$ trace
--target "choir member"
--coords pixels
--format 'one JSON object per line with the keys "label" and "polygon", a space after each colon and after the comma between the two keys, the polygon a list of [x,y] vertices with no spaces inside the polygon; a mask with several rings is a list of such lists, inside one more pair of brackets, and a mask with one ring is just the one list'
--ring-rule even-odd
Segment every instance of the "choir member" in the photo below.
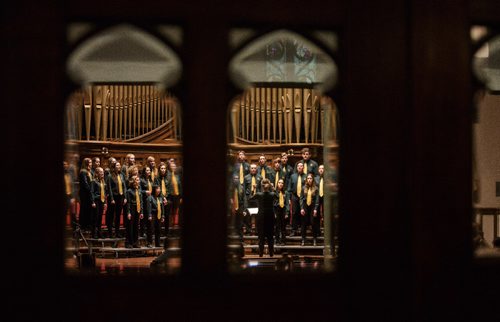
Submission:
{"label": "choir member", "polygon": [[92,238],[103,238],[101,231],[101,226],[103,214],[106,209],[106,201],[108,193],[108,189],[104,179],[104,170],[100,167],[95,168],[95,177],[92,183],[92,189],[93,201],[92,206],[93,214],[91,224],[92,222]]}
{"label": "choir member", "polygon": [[275,192],[276,194],[276,198],[274,204],[274,211],[276,219],[276,225],[275,229],[276,243],[278,245],[285,245],[286,223],[286,219],[288,218],[289,208],[289,199],[288,194],[285,188],[284,181],[281,177],[277,183]]}
{"label": "choir member", "polygon": [[109,208],[106,214],[106,223],[109,235],[112,236],[112,228],[114,223],[114,237],[119,238],[123,237],[120,232],[120,218],[124,206],[127,202],[126,193],[126,186],[125,179],[121,172],[121,164],[117,161],[111,173],[108,177],[107,181],[109,194]]}
{"label": "choir member", "polygon": [[125,178],[129,178],[129,176],[128,171],[131,166],[135,165],[135,155],[133,154],[127,154],[125,158],[124,164],[122,166],[122,170],[121,170],[124,177]]}
{"label": "choir member", "polygon": [[311,159],[311,156],[309,148],[303,148],[302,151],[302,155],[303,159],[297,162],[297,163],[295,167],[295,171],[297,171],[297,165],[300,161],[303,165],[303,170],[304,174],[313,173],[314,177],[318,175],[318,163],[315,161]]}
{"label": "choir member", "polygon": [[[140,185],[142,193],[143,193],[142,198],[145,206],[148,198],[152,193],[154,183],[151,176],[152,173],[150,167],[146,165],[143,169],[140,179]],[[143,237],[148,229],[149,224],[147,220],[146,216],[140,220],[139,227],[139,236]]]}
{"label": "choir member", "polygon": [[273,166],[272,170],[271,170],[268,178],[275,189],[276,189],[278,182],[278,181],[281,177],[282,173],[281,172],[281,159],[279,158],[277,158],[273,160]]}
{"label": "choir member", "polygon": [[302,239],[301,245],[304,246],[306,238],[306,229],[309,224],[312,225],[313,241],[313,245],[316,246],[317,244],[317,237],[319,236],[320,228],[320,223],[318,194],[318,190],[315,183],[313,173],[309,173],[307,176],[300,201],[302,221],[301,233]]}
{"label": "choir member", "polygon": [[125,206],[127,215],[124,222],[126,229],[126,239],[125,246],[128,248],[139,248],[138,241],[138,228],[139,220],[144,217],[143,213],[143,209],[142,194],[140,187],[140,180],[138,176],[133,176],[130,180],[129,184],[129,188],[126,193],[126,197],[128,201],[126,207]]}
{"label": "choir member", "polygon": [[300,199],[302,195],[304,183],[306,176],[303,171],[303,163],[298,161],[297,168],[297,172],[292,174],[289,181],[288,186],[288,192],[292,209],[291,208],[292,214],[292,227],[290,237],[294,236],[298,229],[301,220],[300,211]]}
{"label": "choir member", "polygon": [[170,215],[172,219],[172,224],[178,223],[182,215],[182,210],[181,206],[182,202],[182,187],[181,176],[177,172],[177,167],[175,161],[170,161],[170,171],[167,175],[167,179],[168,185],[167,184],[168,196],[168,201],[170,205],[169,210]]}
{"label": "choir member", "polygon": [[117,161],[114,157],[110,157],[108,160],[108,167],[104,169],[105,175],[105,179],[107,183],[107,181],[109,176],[113,170]]}
{"label": "choir member", "polygon": [[79,220],[82,230],[90,230],[90,225],[91,215],[92,194],[91,187],[92,177],[91,173],[92,161],[90,158],[84,158],[80,171],[79,176],[79,182],[80,190],[79,188],[80,206],[80,213]]}
{"label": "choir member", "polygon": [[257,172],[263,180],[264,179],[269,179],[270,175],[272,172],[271,168],[266,164],[267,160],[265,155],[263,154],[261,154],[259,158],[259,165],[257,171]]}
{"label": "choir member", "polygon": [[[160,190],[160,195],[162,196],[162,200],[165,212],[165,218],[164,222],[165,226],[165,233],[168,237],[169,235],[170,204],[168,202],[168,191],[167,186],[168,188],[167,173],[167,165],[162,161],[159,165],[158,175],[156,179],[155,184],[159,186]],[[167,240],[165,240],[165,249],[167,245]]]}
{"label": "choir member", "polygon": [[288,154],[285,152],[284,151],[281,155],[281,171],[282,173],[281,178],[285,179],[284,180],[285,186],[288,186],[288,183],[289,179],[293,172],[293,168],[288,164]]}
{"label": "choir member", "polygon": [[[244,177],[244,186],[246,199],[248,200],[251,196],[260,191],[261,181],[262,180],[260,176],[257,172],[257,164],[250,164],[250,173]],[[245,214],[243,223],[246,229],[246,234],[249,234],[251,232],[252,224],[252,217],[250,213],[246,212],[246,216]],[[250,201],[247,206],[250,208],[254,208],[257,207],[257,203],[254,201]]]}
{"label": "choir member", "polygon": [[319,206],[319,213],[321,218],[325,218],[323,217],[324,207],[324,189],[326,182],[325,183],[324,172],[324,165],[319,165],[318,170],[318,176],[316,176],[315,181],[318,188]]}
{"label": "choir member", "polygon": [[250,166],[246,161],[245,151],[239,151],[237,155],[237,158],[233,168],[233,175],[238,175],[240,184],[243,184],[244,180],[244,178],[250,171]]}
{"label": "choir member", "polygon": [[243,184],[240,183],[239,175],[234,173],[232,184],[230,190],[230,200],[232,211],[233,218],[232,222],[234,229],[236,233],[239,237],[240,242],[243,242],[243,213],[246,209],[247,200],[246,199]]}
{"label": "choir member", "polygon": [[149,156],[147,159],[146,164],[150,169],[151,173],[151,179],[154,183],[158,175],[158,169],[156,166],[155,159],[153,156]]}
{"label": "choir member", "polygon": [[96,168],[97,168],[101,166],[100,158],[99,157],[96,157],[92,158],[92,166],[91,170],[92,178],[95,179],[95,172]]}
{"label": "choir member", "polygon": [[161,229],[161,225],[165,220],[165,210],[163,202],[163,197],[161,194],[160,187],[157,185],[153,185],[152,190],[152,194],[148,195],[145,203],[146,207],[145,215],[148,221],[147,238],[147,247],[152,247],[152,235],[154,230],[154,237],[155,235],[154,243],[155,247],[160,247]]}
{"label": "choir member", "polygon": [[76,190],[74,172],[70,168],[69,162],[63,160],[63,164],[65,195],[64,212],[66,216],[69,210],[70,215],[71,225],[72,229],[75,230],[76,226]]}
{"label": "choir member", "polygon": [[127,169],[126,173],[128,173],[128,177],[126,177],[127,182],[131,182],[130,179],[135,176],[139,177],[139,170],[137,166],[136,165],[132,165]]}

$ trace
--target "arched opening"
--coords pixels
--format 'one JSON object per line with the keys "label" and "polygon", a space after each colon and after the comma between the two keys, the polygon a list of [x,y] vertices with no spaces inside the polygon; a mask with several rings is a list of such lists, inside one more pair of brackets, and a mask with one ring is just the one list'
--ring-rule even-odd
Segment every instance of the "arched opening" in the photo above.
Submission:
{"label": "arched opening", "polygon": [[[277,30],[253,39],[241,48],[230,62],[230,75],[233,82],[244,91],[233,99],[228,109],[228,214],[230,267],[234,272],[254,270],[269,267],[279,268],[281,262],[290,261],[291,265],[329,271],[333,268],[338,248],[337,225],[338,220],[337,201],[338,165],[338,111],[333,99],[324,94],[334,86],[338,77],[337,66],[329,54],[320,46],[321,40],[314,42],[299,34],[288,30]],[[237,44],[239,38],[247,39],[253,36],[251,32],[238,30],[233,35],[232,43]],[[318,33],[326,44],[337,43],[335,33]],[[273,204],[268,210],[263,204]],[[307,183],[309,173],[313,179]]]}
{"label": "arched opening", "polygon": [[[182,74],[182,65],[175,51],[159,38],[132,25],[124,24],[93,32],[92,28],[83,28],[83,34],[70,30],[70,34],[85,37],[71,53],[67,61],[67,74],[78,86],[69,96],[66,103],[64,132],[65,140],[64,178],[66,197],[66,270],[71,273],[84,271],[128,273],[142,267],[149,268],[151,263],[157,264],[161,272],[178,272],[180,265],[180,231],[182,224],[182,128],[181,105],[172,90]],[[163,27],[158,29],[158,34],[179,34],[178,27]],[[81,26],[77,26],[76,31],[82,30]]]}
{"label": "arched opening", "polygon": [[474,221],[473,225],[475,254],[480,257],[491,256],[500,245],[500,126],[500,68],[500,36],[492,30],[483,26],[474,26],[471,30],[471,37],[477,50],[474,55],[473,62],[473,69],[477,80],[475,97],[473,133],[473,196]]}

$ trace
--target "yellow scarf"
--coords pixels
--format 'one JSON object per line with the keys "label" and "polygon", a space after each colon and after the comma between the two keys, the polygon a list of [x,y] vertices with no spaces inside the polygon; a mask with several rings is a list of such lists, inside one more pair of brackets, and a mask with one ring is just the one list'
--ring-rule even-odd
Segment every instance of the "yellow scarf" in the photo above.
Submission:
{"label": "yellow scarf", "polygon": [[157,218],[160,219],[161,219],[161,213],[162,215],[161,208],[161,203],[159,198],[157,198]]}
{"label": "yellow scarf", "polygon": [[120,195],[123,195],[123,190],[121,178],[121,174],[119,174],[117,175],[118,185],[118,190]]}
{"label": "yellow scarf", "polygon": [[240,166],[239,174],[239,178],[240,184],[243,184],[244,180],[244,174],[243,163],[241,163]]}
{"label": "yellow scarf", "polygon": [[301,175],[298,174],[297,179],[298,177],[297,188],[297,196],[299,196],[300,198],[302,191],[302,182],[301,184],[302,179]]}
{"label": "yellow scarf", "polygon": [[136,206],[137,206],[136,208],[138,213],[140,213],[141,207],[140,197],[138,191],[140,190],[138,189],[137,188],[135,193],[136,195]]}
{"label": "yellow scarf", "polygon": [[177,181],[176,176],[173,172],[172,175],[172,182],[174,191],[173,195],[177,196],[178,195],[179,195],[178,185]]}
{"label": "yellow scarf", "polygon": [[165,196],[167,195],[166,190],[165,181],[163,176],[161,179],[161,191],[164,197]]}
{"label": "yellow scarf", "polygon": [[100,182],[100,194],[101,202],[105,203],[105,193],[104,182],[102,179]]}
{"label": "yellow scarf", "polygon": [[66,193],[67,195],[71,195],[72,191],[71,185],[71,181],[69,173],[65,173],[64,177],[65,181],[65,185]]}

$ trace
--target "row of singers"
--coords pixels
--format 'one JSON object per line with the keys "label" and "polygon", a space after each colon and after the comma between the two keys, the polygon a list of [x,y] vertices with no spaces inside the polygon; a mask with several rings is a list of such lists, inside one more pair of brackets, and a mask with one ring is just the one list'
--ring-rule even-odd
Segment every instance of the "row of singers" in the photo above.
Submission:
{"label": "row of singers", "polygon": [[[102,238],[101,227],[102,215],[106,215],[106,225],[109,237],[122,238],[119,228],[122,214],[126,233],[126,247],[132,247],[137,246],[138,235],[147,237],[148,246],[152,245],[152,230],[155,231],[155,244],[159,246],[161,224],[165,224],[165,231],[168,232],[169,218],[172,214],[180,217],[182,200],[182,182],[180,173],[174,161],[170,160],[166,163],[161,162],[157,168],[153,157],[149,157],[147,164],[140,173],[138,167],[134,163],[134,159],[127,158],[128,167],[124,167],[112,157],[108,161],[108,169],[92,166],[92,159],[84,158],[78,177],[78,193],[80,209],[79,222],[82,229],[91,230],[93,238]],[[75,181],[68,163],[64,162],[65,189],[68,208],[76,208],[71,206],[75,203],[76,189]],[[161,202],[161,207],[153,205],[154,201]],[[158,195],[154,196],[156,188]],[[152,197],[157,197],[153,201]]]}
{"label": "row of singers", "polygon": [[[326,184],[332,192],[337,190],[336,174],[333,170],[327,180],[324,166],[310,159],[309,149],[305,148],[302,152],[303,159],[298,161],[293,168],[287,164],[287,154],[283,153],[280,158],[274,159],[272,168],[265,164],[266,159],[263,154],[259,159],[259,164],[247,164],[244,151],[240,151],[233,169],[233,178],[230,190],[230,201],[234,218],[233,225],[242,240],[243,228],[247,232],[251,232],[253,217],[248,209],[258,207],[257,202],[251,198],[263,190],[262,183],[266,178],[276,196],[274,203],[274,221],[273,221],[276,243],[285,244],[286,224],[291,223],[290,237],[299,233],[299,226],[303,246],[305,243],[307,226],[311,225],[313,234],[313,244],[316,245],[320,230]],[[259,230],[256,223],[257,232],[260,237]]]}

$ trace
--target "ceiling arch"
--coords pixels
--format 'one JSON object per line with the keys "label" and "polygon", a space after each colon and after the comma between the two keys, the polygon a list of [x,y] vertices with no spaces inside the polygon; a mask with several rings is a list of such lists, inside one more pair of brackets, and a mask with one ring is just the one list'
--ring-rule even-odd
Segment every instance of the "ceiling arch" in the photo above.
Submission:
{"label": "ceiling arch", "polygon": [[67,71],[72,80],[80,84],[106,82],[149,82],[160,83],[167,87],[175,84],[181,76],[182,70],[181,61],[174,51],[157,38],[132,25],[124,24],[107,29],[88,39],[78,46],[71,54],[67,63]]}
{"label": "ceiling arch", "polygon": [[267,34],[251,42],[236,54],[230,63],[229,69],[230,75],[235,84],[241,88],[245,88],[254,83],[266,83],[270,82],[314,84],[319,90],[326,91],[335,86],[338,78],[338,69],[333,59],[317,45],[300,34],[288,30],[282,29]]}

